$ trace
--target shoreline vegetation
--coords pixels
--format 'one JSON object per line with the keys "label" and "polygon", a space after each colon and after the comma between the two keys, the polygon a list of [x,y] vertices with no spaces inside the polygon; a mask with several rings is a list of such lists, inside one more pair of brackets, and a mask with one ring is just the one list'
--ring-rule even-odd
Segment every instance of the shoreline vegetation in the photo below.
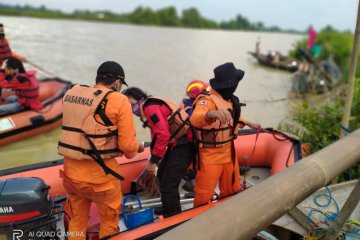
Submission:
{"label": "shoreline vegetation", "polygon": [[245,17],[238,13],[232,20],[217,22],[213,20],[203,17],[199,11],[194,7],[192,7],[185,9],[179,13],[175,7],[171,6],[155,10],[154,10],[149,7],[139,6],[131,12],[125,13],[117,13],[107,10],[99,10],[95,11],[83,10],[75,10],[70,13],[66,13],[59,10],[49,9],[44,5],[37,7],[29,5],[12,5],[0,3],[0,15],[13,16],[22,16],[38,18],[55,19],[69,19],[101,22],[126,23],[141,25],[177,27],[207,29],[240,30],[254,31],[275,32],[302,34],[306,33],[306,28],[302,31],[293,29],[282,29],[277,26],[267,26],[262,22],[251,22]]}
{"label": "shoreline vegetation", "polygon": [[[280,124],[279,128],[300,137],[301,142],[306,143],[310,148],[309,154],[316,152],[321,149],[338,140],[341,127],[348,133],[360,128],[360,53],[358,56],[358,63],[356,67],[355,82],[352,106],[351,107],[351,115],[348,127],[342,126],[341,123],[346,99],[351,55],[354,41],[354,35],[349,32],[340,32],[330,28],[326,28],[318,33],[316,43],[320,45],[322,49],[320,54],[315,59],[318,61],[331,58],[338,64],[343,73],[343,79],[339,86],[327,93],[317,97],[316,105],[311,99],[311,96],[300,96],[301,102],[294,108],[291,121],[286,123]],[[358,163],[338,177],[340,182],[360,178],[360,163]],[[307,37],[295,43],[294,50],[290,51],[290,56],[297,58],[296,49],[300,47],[306,50]]]}

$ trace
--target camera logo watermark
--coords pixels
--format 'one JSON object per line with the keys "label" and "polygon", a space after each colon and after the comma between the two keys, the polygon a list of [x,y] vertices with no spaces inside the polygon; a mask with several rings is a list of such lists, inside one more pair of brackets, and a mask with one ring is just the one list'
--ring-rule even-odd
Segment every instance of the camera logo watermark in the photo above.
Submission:
{"label": "camera logo watermark", "polygon": [[21,240],[21,238],[23,235],[23,231],[19,229],[14,229],[13,232],[13,240]]}
{"label": "camera logo watermark", "polygon": [[14,229],[13,232],[13,236],[12,240],[20,240],[24,239],[28,240],[41,239],[56,240],[60,239],[64,239],[70,236],[73,237],[86,237],[86,233],[84,232],[80,232],[76,231],[72,232],[50,231],[42,230],[35,231],[25,232],[25,237],[23,230],[19,229]]}

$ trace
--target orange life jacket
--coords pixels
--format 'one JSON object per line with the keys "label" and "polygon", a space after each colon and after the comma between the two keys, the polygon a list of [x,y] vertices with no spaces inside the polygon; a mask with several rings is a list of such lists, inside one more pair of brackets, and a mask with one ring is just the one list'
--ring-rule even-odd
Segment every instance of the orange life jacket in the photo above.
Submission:
{"label": "orange life jacket", "polygon": [[167,118],[169,126],[169,130],[171,135],[170,138],[170,143],[174,143],[177,140],[186,135],[190,125],[189,124],[189,119],[188,115],[185,111],[175,104],[167,100],[155,97],[149,97],[141,104],[140,109],[140,111],[141,115],[140,120],[147,126],[148,126],[148,122],[145,116],[144,111],[144,107],[148,101],[152,101],[161,103],[162,104],[166,104],[166,106],[170,109],[171,113]]}
{"label": "orange life jacket", "polygon": [[[86,86],[76,85],[69,90],[68,90],[63,99],[63,122],[60,140],[58,144],[58,153],[67,157],[78,160],[89,159],[98,160],[99,158],[104,159],[110,158],[122,155],[120,150],[118,149],[117,132],[117,128],[105,115],[105,98],[113,90],[101,90]],[[98,113],[102,121],[101,123],[95,117]]]}
{"label": "orange life jacket", "polygon": [[[232,122],[236,124],[235,128],[233,125],[227,125],[221,124],[218,119],[211,124],[201,128],[193,127],[195,134],[195,140],[196,144],[200,147],[210,147],[214,148],[223,147],[225,143],[230,142],[237,138],[237,134],[239,127],[236,120]],[[233,114],[233,107],[232,103],[223,99],[219,96],[212,94],[202,94],[197,97],[194,103],[194,107],[197,102],[202,100],[206,97],[209,97],[216,107],[216,110],[225,109],[223,110],[228,110]]]}

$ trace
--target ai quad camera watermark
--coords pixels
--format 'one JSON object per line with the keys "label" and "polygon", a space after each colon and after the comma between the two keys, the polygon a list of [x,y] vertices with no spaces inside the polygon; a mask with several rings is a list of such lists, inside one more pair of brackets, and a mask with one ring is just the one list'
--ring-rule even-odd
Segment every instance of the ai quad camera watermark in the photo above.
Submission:
{"label": "ai quad camera watermark", "polygon": [[18,229],[14,229],[13,232],[13,240],[21,240],[21,238],[23,235],[23,231]]}
{"label": "ai quad camera watermark", "polygon": [[27,239],[25,240],[40,239],[54,240],[63,239],[68,236],[79,237],[84,237],[86,233],[80,232],[70,232],[50,231],[31,231],[25,234],[22,230],[18,229],[14,229],[13,232],[13,240],[22,240]]}

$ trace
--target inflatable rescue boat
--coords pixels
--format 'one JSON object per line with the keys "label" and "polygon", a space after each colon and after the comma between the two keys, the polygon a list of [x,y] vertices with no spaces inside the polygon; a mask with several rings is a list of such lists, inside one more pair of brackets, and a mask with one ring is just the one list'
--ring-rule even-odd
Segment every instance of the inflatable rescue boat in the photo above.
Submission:
{"label": "inflatable rescue boat", "polygon": [[[46,227],[47,231],[52,231],[59,236],[66,232],[66,216],[63,222],[62,204],[66,198],[66,194],[59,176],[59,172],[63,167],[63,161],[59,160],[4,170],[0,170],[0,209],[9,209],[0,213],[0,234],[9,235],[14,228],[28,231],[41,231],[38,229]],[[241,178],[246,177],[242,187],[243,190],[256,184],[260,177],[264,179],[283,170],[292,165],[301,158],[301,145],[298,140],[275,130],[268,129],[259,131],[251,130],[239,130],[238,138],[235,140],[236,152],[240,165],[246,168]],[[125,213],[121,216],[119,226],[120,232],[110,239],[152,239],[219,204],[227,199],[217,199],[215,194],[213,202],[196,208],[192,208],[193,194],[185,192],[181,196],[183,212],[167,218],[161,216],[153,215],[152,222],[133,228],[129,226],[123,216],[132,211],[139,211],[141,205],[136,201],[123,203]],[[139,196],[143,209],[149,209],[161,205],[161,200],[150,196],[147,192],[140,189],[135,184],[135,180],[146,166],[150,152],[148,146],[143,153],[138,154],[135,158],[130,160],[123,157],[116,159],[121,167],[121,175],[126,178],[122,183],[123,195],[132,194]],[[98,239],[100,219],[95,205],[91,206],[87,235],[88,239]]]}
{"label": "inflatable rescue boat", "polygon": [[[61,125],[62,115],[62,98],[71,85],[71,82],[56,78],[49,78],[40,81],[39,92],[39,98],[42,103],[44,108],[38,112],[28,109],[23,110],[19,112],[7,115],[0,116],[0,146],[1,146],[43,133],[50,131]],[[5,104],[4,98],[5,99],[14,93],[10,91],[2,93],[0,104]]]}

